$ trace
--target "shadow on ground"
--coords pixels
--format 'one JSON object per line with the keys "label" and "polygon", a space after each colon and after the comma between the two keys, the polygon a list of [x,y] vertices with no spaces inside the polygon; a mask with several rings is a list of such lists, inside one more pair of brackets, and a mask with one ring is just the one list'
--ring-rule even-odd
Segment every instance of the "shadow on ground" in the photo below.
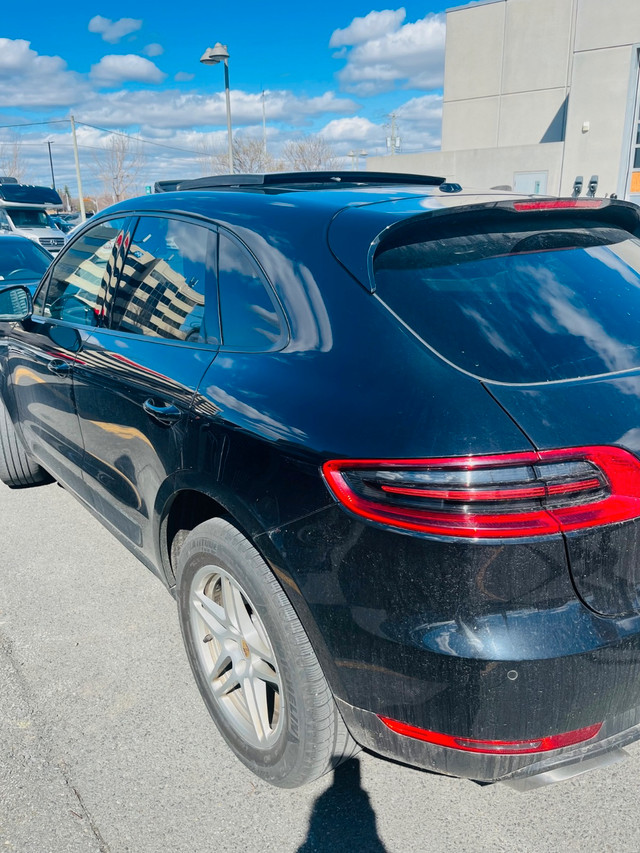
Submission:
{"label": "shadow on ground", "polygon": [[335,853],[342,850],[363,851],[370,853],[388,853],[378,835],[375,813],[371,806],[368,795],[361,787],[360,761],[356,758],[351,760],[334,772],[333,785],[316,800],[310,819],[307,837],[296,853]]}

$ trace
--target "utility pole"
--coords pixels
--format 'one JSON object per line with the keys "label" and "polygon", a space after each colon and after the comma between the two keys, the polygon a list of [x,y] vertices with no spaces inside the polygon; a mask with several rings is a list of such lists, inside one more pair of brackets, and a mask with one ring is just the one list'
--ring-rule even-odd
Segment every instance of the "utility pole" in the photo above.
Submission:
{"label": "utility pole", "polygon": [[72,114],[70,117],[75,164],[78,189],[81,222],[86,221],[86,215],[81,178],[76,133],[74,116]]}
{"label": "utility pole", "polygon": [[262,93],[262,110],[263,132],[263,147],[265,159],[267,155],[267,144],[266,121],[266,111],[265,92],[263,88]]}
{"label": "utility pole", "polygon": [[396,133],[396,116],[395,112],[392,112],[390,118],[391,116],[391,135],[387,139],[387,145],[389,149],[391,155],[395,155],[397,152],[397,150],[400,146],[400,140]]}
{"label": "utility pole", "polygon": [[52,185],[52,190],[56,190],[54,173],[53,164],[52,160],[51,141],[47,141],[49,156],[51,173]]}

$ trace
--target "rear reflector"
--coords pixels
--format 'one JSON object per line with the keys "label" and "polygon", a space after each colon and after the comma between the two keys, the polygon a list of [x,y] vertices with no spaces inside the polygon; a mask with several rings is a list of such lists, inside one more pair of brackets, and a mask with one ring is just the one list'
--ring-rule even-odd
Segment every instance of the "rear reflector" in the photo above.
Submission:
{"label": "rear reflector", "polygon": [[479,740],[448,735],[424,729],[381,716],[378,718],[391,730],[402,735],[441,746],[466,751],[488,754],[525,754],[543,752],[561,748],[584,742],[593,738],[599,733],[603,723],[597,724],[577,730],[554,735],[544,736],[536,739],[511,741],[491,740]]}
{"label": "rear reflector", "polygon": [[640,518],[640,461],[629,452],[617,447],[595,446],[570,449],[483,456],[413,460],[330,460],[323,465],[323,473],[330,491],[346,509],[365,519],[398,528],[437,535],[470,538],[506,538],[548,535]]}

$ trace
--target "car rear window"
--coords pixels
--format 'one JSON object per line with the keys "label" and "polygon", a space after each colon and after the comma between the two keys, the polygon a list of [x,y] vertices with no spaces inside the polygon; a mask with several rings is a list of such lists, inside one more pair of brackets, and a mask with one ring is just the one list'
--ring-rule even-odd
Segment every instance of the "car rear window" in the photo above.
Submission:
{"label": "car rear window", "polygon": [[640,241],[622,229],[597,221],[546,219],[543,228],[527,216],[514,225],[513,218],[470,224],[431,226],[428,222],[398,229],[380,248],[373,262],[377,296],[434,350],[457,366],[482,378],[511,383],[543,382],[610,373],[640,367]]}

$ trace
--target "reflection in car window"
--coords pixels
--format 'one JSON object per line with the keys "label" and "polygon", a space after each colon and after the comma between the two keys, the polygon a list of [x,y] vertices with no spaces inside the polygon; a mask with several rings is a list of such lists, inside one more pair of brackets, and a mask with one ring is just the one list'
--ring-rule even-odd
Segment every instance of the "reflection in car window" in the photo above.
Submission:
{"label": "reflection in car window", "polygon": [[25,238],[9,238],[0,240],[0,280],[21,281],[39,279],[47,269],[52,259],[50,255],[35,242]]}
{"label": "reflection in car window", "polygon": [[54,265],[43,308],[44,316],[92,326],[97,325],[100,319],[106,291],[113,268],[114,247],[121,241],[125,220],[121,218],[100,223],[78,238]]}
{"label": "reflection in car window", "polygon": [[219,240],[219,278],[220,306],[223,343],[225,347],[242,350],[267,351],[274,348],[282,338],[282,331],[280,319],[264,279],[255,263],[246,251],[220,231]]}
{"label": "reflection in car window", "polygon": [[555,381],[627,370],[640,367],[640,241],[625,231],[597,222],[546,219],[543,228],[525,218],[516,222],[499,222],[464,230],[444,224],[437,232],[434,225],[426,235],[400,229],[391,249],[383,244],[373,263],[378,296],[425,341],[448,360],[475,375],[502,382],[519,383]]}
{"label": "reflection in car window", "polygon": [[215,234],[204,227],[180,220],[156,217],[142,217],[135,230],[114,302],[111,324],[113,329],[155,337],[199,342],[204,339],[204,320],[205,288],[208,272],[214,267],[210,259],[214,247]]}

